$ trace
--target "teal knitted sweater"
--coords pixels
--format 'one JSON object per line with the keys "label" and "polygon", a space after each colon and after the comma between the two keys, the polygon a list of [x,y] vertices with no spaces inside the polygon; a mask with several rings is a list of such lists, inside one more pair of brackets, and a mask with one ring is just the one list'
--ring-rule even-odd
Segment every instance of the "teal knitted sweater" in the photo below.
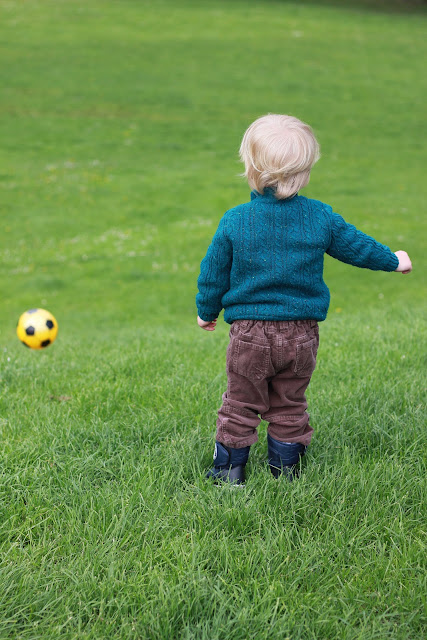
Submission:
{"label": "teal knitted sweater", "polygon": [[251,201],[231,209],[224,214],[201,265],[196,302],[199,317],[207,322],[217,318],[223,307],[225,321],[230,324],[237,319],[272,320],[293,320],[314,319],[322,322],[326,317],[331,295],[323,279],[323,266],[325,253],[345,263],[373,270],[394,271],[399,263],[397,256],[388,248],[349,224],[329,206],[319,201],[297,195],[287,200],[278,200],[270,188],[262,195],[257,192],[251,192]]}

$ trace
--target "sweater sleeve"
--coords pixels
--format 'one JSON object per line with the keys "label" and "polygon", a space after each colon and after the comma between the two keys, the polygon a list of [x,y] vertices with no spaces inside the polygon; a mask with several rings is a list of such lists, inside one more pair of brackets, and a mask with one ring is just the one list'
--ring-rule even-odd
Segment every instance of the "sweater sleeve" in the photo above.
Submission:
{"label": "sweater sleeve", "polygon": [[204,259],[201,261],[200,273],[197,282],[199,292],[196,296],[196,303],[199,317],[203,320],[207,321],[211,321],[217,318],[223,307],[221,302],[223,295],[230,289],[230,274],[232,262],[232,243],[226,232],[226,221],[224,216],[221,220]]}
{"label": "sweater sleeve", "polygon": [[334,258],[351,265],[372,270],[395,271],[399,263],[397,256],[386,246],[378,242],[372,237],[364,233],[351,224],[347,223],[340,215],[332,211],[331,207],[327,206],[326,211],[330,218],[331,228],[330,243],[326,253]]}

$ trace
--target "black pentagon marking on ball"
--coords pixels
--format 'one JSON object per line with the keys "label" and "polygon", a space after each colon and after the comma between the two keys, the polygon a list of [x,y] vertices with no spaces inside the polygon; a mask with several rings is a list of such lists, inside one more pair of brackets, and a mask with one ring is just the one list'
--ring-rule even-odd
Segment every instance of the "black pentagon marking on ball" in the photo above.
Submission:
{"label": "black pentagon marking on ball", "polygon": [[48,346],[51,342],[51,341],[52,340],[48,339],[41,342],[41,347],[43,348]]}
{"label": "black pentagon marking on ball", "polygon": [[33,308],[35,309],[31,309],[27,311],[27,313],[32,314],[37,312],[38,310],[38,308]]}
{"label": "black pentagon marking on ball", "polygon": [[28,348],[30,348],[30,347],[25,341],[21,340],[22,344]]}
{"label": "black pentagon marking on ball", "polygon": [[30,325],[31,326],[26,327],[25,331],[26,335],[31,336],[33,336],[35,333],[35,329],[34,327]]}
{"label": "black pentagon marking on ball", "polygon": [[54,328],[54,324],[52,320],[48,319],[46,322],[46,326],[50,329],[53,329]]}

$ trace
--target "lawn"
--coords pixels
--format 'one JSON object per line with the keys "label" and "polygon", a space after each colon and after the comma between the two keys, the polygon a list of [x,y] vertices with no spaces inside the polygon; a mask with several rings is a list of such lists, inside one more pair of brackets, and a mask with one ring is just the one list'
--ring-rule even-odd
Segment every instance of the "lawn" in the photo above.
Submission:
{"label": "lawn", "polygon": [[[425,392],[426,384],[425,187],[426,15],[420,2],[239,1],[105,0],[5,0],[0,3],[0,195],[1,313],[0,320],[0,639],[60,639],[334,640],[422,638],[426,632],[426,478]],[[352,223],[393,249],[408,250],[415,270],[407,276],[356,269],[327,257],[324,276],[333,296],[327,320],[321,324],[318,363],[308,394],[314,436],[299,482],[274,481],[266,463],[265,422],[260,425],[260,441],[252,449],[244,490],[220,489],[203,480],[212,458],[216,415],[226,383],[225,360],[229,326],[220,319],[215,333],[197,327],[195,299],[199,266],[223,212],[250,197],[236,156],[242,134],[252,120],[267,112],[290,113],[312,124],[323,152],[304,194],[327,202]],[[48,308],[60,322],[57,342],[42,353],[25,350],[15,336],[16,321],[23,310],[38,306]]]}

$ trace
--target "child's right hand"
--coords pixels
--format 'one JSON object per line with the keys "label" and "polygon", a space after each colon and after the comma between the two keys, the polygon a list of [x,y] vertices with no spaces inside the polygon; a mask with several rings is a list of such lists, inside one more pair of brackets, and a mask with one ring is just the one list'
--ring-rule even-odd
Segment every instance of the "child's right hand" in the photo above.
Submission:
{"label": "child's right hand", "polygon": [[214,331],[216,327],[217,319],[217,318],[212,321],[206,321],[202,320],[198,315],[197,319],[198,325],[203,329],[209,331]]}
{"label": "child's right hand", "polygon": [[405,251],[399,251],[395,252],[395,254],[398,258],[399,260],[399,264],[395,271],[397,272],[401,272],[404,274],[410,273],[412,270],[412,264],[410,259],[408,255]]}

